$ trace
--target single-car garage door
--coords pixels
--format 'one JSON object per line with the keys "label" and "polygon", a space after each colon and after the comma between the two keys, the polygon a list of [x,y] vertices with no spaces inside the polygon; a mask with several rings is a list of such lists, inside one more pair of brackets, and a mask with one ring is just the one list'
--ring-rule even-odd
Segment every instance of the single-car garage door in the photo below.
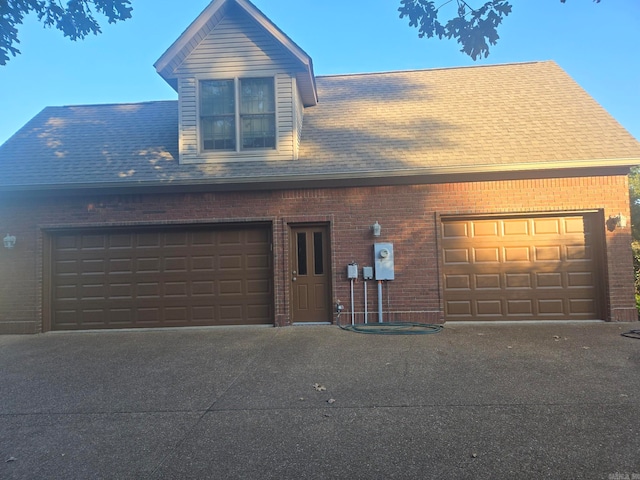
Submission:
{"label": "single-car garage door", "polygon": [[595,212],[556,216],[474,218],[442,217],[441,227],[445,314],[445,320],[579,320],[602,319],[602,256],[602,243],[600,223]]}
{"label": "single-car garage door", "polygon": [[52,330],[161,327],[273,323],[272,304],[272,277],[269,227],[217,227],[113,229],[103,231],[59,232],[51,235],[51,289],[50,322]]}

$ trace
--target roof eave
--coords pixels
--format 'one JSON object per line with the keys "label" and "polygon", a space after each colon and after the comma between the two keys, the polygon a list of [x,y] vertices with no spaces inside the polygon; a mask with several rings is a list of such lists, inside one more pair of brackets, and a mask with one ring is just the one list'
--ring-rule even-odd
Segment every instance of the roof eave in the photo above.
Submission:
{"label": "roof eave", "polygon": [[126,182],[105,182],[49,185],[45,184],[29,185],[0,186],[0,195],[24,192],[79,194],[98,190],[119,193],[126,191],[210,191],[275,190],[294,188],[314,188],[424,184],[461,183],[483,181],[513,180],[520,179],[622,175],[627,174],[630,168],[640,164],[640,158],[623,159],[589,160],[574,162],[555,162],[544,164],[526,163],[522,164],[469,167],[464,166],[361,172],[353,172],[337,175],[331,173],[288,175],[264,175],[257,177],[213,178],[193,180],[173,180]]}

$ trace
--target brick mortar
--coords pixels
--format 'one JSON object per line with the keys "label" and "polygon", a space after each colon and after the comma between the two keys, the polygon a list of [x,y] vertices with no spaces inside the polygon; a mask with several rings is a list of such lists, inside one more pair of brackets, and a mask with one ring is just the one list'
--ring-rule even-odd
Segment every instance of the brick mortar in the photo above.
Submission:
{"label": "brick mortar", "polygon": [[[272,224],[273,234],[275,323],[282,326],[290,323],[288,271],[289,267],[288,229],[291,224],[309,222],[330,224],[333,302],[339,299],[346,304],[349,299],[349,283],[346,278],[346,265],[354,260],[361,266],[372,264],[371,251],[374,241],[393,241],[395,246],[397,274],[392,286],[394,293],[390,310],[412,312],[437,311],[442,319],[442,294],[438,269],[438,220],[441,215],[465,215],[522,213],[526,214],[586,211],[600,211],[604,220],[621,212],[629,218],[628,180],[626,176],[607,176],[447,184],[248,192],[226,192],[191,194],[105,195],[43,199],[6,199],[0,207],[0,225],[19,239],[14,250],[0,249],[0,271],[4,272],[0,285],[0,324],[19,322],[41,325],[43,313],[42,275],[47,232],[62,229],[101,228],[158,225],[238,224],[246,222]],[[607,248],[605,263],[607,320],[629,317],[634,307],[630,226],[603,234]],[[379,240],[372,237],[370,227],[376,220],[382,225],[382,235]],[[370,311],[377,310],[375,295],[369,295]],[[363,305],[362,292],[356,292],[356,305]]]}

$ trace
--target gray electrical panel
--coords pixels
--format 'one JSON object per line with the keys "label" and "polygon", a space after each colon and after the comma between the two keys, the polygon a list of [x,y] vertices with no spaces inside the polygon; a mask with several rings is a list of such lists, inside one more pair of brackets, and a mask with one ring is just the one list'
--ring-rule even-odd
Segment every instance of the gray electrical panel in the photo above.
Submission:
{"label": "gray electrical panel", "polygon": [[394,260],[393,243],[374,243],[375,277],[376,280],[394,280]]}
{"label": "gray electrical panel", "polygon": [[363,275],[363,279],[366,280],[372,280],[373,278],[373,267],[369,266],[364,266],[362,269]]}
{"label": "gray electrical panel", "polygon": [[347,265],[347,278],[350,279],[357,279],[358,277],[358,265],[354,263]]}

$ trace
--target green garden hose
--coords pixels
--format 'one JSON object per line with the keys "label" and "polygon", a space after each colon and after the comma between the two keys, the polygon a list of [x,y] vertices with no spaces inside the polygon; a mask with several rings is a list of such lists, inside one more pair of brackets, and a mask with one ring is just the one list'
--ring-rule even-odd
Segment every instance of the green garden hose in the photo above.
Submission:
{"label": "green garden hose", "polygon": [[344,330],[359,333],[370,334],[393,335],[409,335],[432,334],[438,333],[443,329],[442,325],[427,324],[406,322],[386,322],[382,323],[359,324],[343,326],[338,323],[339,327]]}

